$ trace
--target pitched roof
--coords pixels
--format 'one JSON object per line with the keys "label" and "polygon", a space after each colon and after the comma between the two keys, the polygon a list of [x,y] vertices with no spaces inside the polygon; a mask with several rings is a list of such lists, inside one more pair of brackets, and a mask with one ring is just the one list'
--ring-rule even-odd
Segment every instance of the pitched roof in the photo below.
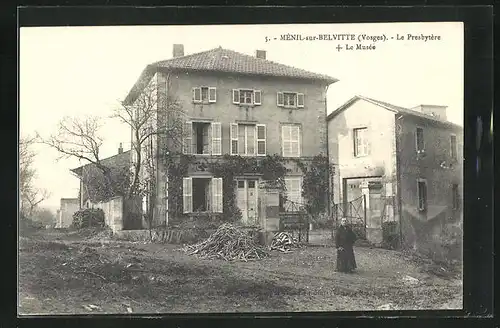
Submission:
{"label": "pitched roof", "polygon": [[158,67],[162,67],[176,69],[187,69],[194,70],[215,71],[236,73],[261,75],[278,76],[294,78],[320,80],[331,82],[339,81],[332,77],[325,75],[311,72],[301,69],[248,55],[231,50],[219,47],[210,50],[154,63]]}
{"label": "pitched roof", "polygon": [[376,105],[397,113],[402,114],[409,115],[426,119],[433,122],[439,123],[450,126],[460,128],[464,128],[459,125],[446,120],[440,119],[437,117],[432,116],[407,108],[399,106],[394,105],[389,103],[358,95],[356,95],[341,106],[335,110],[327,116],[327,121],[331,120],[334,117],[346,109],[355,102],[359,100],[364,100]]}
{"label": "pitched roof", "polygon": [[160,68],[176,70],[206,71],[266,76],[281,77],[321,81],[329,83],[334,83],[339,80],[327,75],[316,73],[264,59],[248,55],[231,50],[220,47],[189,55],[156,62],[147,66],[136,84],[132,89],[124,102],[130,102],[137,91],[144,82],[144,80],[149,80],[153,76],[152,71],[156,71]]}
{"label": "pitched roof", "polygon": [[[129,150],[114,155],[101,160],[102,165],[106,166],[110,168],[117,168],[126,167],[130,165],[130,161],[131,151]],[[72,172],[78,175],[79,176],[81,176],[84,167],[90,166],[94,164],[90,163],[89,163],[70,170]]]}

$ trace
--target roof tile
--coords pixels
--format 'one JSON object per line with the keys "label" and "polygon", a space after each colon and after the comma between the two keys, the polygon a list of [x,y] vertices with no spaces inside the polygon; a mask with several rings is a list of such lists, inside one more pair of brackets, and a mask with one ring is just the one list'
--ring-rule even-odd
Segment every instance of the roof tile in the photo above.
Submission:
{"label": "roof tile", "polygon": [[272,76],[296,78],[320,80],[327,81],[332,83],[338,81],[337,79],[326,75],[310,72],[305,70],[263,59],[244,54],[232,50],[224,49],[219,47],[210,50],[167,60],[156,62],[152,66],[174,69],[181,69],[211,71],[246,74],[265,75]]}

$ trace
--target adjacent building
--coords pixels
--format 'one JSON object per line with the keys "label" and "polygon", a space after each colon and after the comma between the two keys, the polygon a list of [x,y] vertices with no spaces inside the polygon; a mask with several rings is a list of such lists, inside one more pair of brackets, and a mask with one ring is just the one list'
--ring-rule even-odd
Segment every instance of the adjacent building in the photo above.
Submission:
{"label": "adjacent building", "polygon": [[[252,56],[219,47],[207,51],[185,55],[183,45],[173,45],[173,58],[148,65],[143,72],[125,100],[125,105],[132,105],[145,87],[153,83],[157,86],[158,106],[165,106],[173,101],[183,110],[183,135],[182,146],[161,138],[152,139],[158,153],[166,149],[172,154],[189,155],[201,160],[210,159],[224,160],[228,155],[260,159],[276,154],[288,159],[290,168],[285,178],[288,200],[302,203],[302,172],[293,166],[293,159],[307,160],[319,154],[327,155],[326,94],[329,85],[336,82],[335,78],[280,64],[266,59],[266,51],[259,50]],[[201,165],[191,165],[183,177],[182,187],[182,216],[190,217],[224,212],[229,205],[223,197],[223,188],[235,187],[235,204],[241,210],[241,224],[265,226],[269,230],[278,229],[278,214],[273,208],[278,207],[278,198],[262,188],[262,175],[249,172],[240,174],[231,181],[226,181]],[[168,202],[168,174],[163,166],[156,162],[158,184],[155,193],[155,223],[164,225],[175,212],[171,209],[173,194]],[[158,116],[158,125],[168,124],[168,118]]]}
{"label": "adjacent building", "polygon": [[447,222],[460,220],[462,216],[461,200],[462,198],[463,128],[448,121],[446,115],[446,106],[422,105],[412,108],[404,108],[362,96],[355,96],[328,116],[329,154],[330,161],[336,165],[336,174],[332,180],[334,202],[341,205],[343,213],[348,214],[352,203],[363,197],[365,201],[367,238],[376,243],[381,242],[383,221],[397,221],[403,244],[410,247],[418,247],[418,241],[427,236],[432,236],[432,231]]}
{"label": "adjacent building", "polygon": [[73,219],[73,214],[80,209],[80,200],[77,198],[61,198],[60,203],[60,207],[57,211],[57,220],[55,228],[68,228],[72,225]]}
{"label": "adjacent building", "polygon": [[104,177],[101,170],[97,168],[95,164],[90,163],[71,170],[80,180],[79,195],[77,201],[78,209],[93,208],[99,208],[103,210],[105,215],[105,223],[114,231],[125,229],[139,229],[143,224],[142,210],[140,202],[134,198],[128,200],[124,200],[124,195],[129,185],[129,180],[132,154],[131,150],[125,151],[120,143],[117,154],[100,160],[101,165],[110,170],[111,182],[113,186],[109,186],[107,181]]}

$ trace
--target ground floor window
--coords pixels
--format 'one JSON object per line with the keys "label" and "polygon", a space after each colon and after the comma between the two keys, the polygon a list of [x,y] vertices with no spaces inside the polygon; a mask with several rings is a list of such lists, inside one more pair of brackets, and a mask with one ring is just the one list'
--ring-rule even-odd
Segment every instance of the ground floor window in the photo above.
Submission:
{"label": "ground floor window", "polygon": [[222,178],[200,177],[201,178],[193,177],[183,178],[183,213],[202,212],[207,212],[222,213]]}
{"label": "ground floor window", "polygon": [[421,179],[420,178],[417,182],[418,203],[418,208],[421,212],[422,211],[426,210],[427,206],[427,185],[425,180]]}
{"label": "ground floor window", "polygon": [[303,201],[302,200],[302,177],[285,177],[285,182],[286,192],[282,195],[280,203],[280,207],[282,211],[298,211],[302,206]]}

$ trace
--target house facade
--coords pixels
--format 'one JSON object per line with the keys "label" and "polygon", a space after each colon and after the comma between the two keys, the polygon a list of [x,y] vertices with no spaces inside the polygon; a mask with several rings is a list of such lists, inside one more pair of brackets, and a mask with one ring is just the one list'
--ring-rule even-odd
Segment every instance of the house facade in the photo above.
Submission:
{"label": "house facade", "polygon": [[345,204],[344,212],[348,212],[348,205],[363,197],[365,202],[366,214],[366,230],[368,239],[379,244],[382,238],[382,223],[388,221],[398,222],[400,236],[406,246],[416,248],[423,237],[427,238],[446,222],[455,221],[462,219],[461,201],[462,197],[463,153],[463,128],[448,121],[446,117],[446,106],[423,105],[408,109],[357,95],[328,116],[329,152],[330,161],[335,164],[337,173],[332,182],[334,204]]}
{"label": "house facade", "polygon": [[[293,159],[306,160],[320,154],[327,155],[326,94],[328,86],[338,80],[333,78],[280,64],[267,60],[265,51],[256,51],[256,57],[221,48],[184,56],[183,45],[174,45],[173,59],[152,64],[147,67],[124,102],[131,104],[144,85],[154,82],[158,87],[158,98],[166,97],[182,109],[183,132],[181,145],[159,137],[153,139],[156,154],[167,148],[173,159],[188,156],[196,160],[182,176],[182,215],[188,217],[213,213],[222,213],[229,205],[224,197],[224,188],[234,187],[235,204],[241,212],[241,223],[245,225],[258,225],[270,230],[278,230],[278,213],[279,199],[275,193],[263,188],[263,176],[258,173],[244,172],[234,177],[232,181],[226,181],[208,168],[195,162],[224,161],[234,157],[259,160],[276,154],[285,160],[288,170],[284,178],[288,202],[302,203],[302,173],[294,164]],[[155,198],[155,224],[164,224],[173,219],[172,202],[167,201],[169,188],[167,168],[156,162],[158,180]],[[168,124],[168,119],[158,117],[158,125]],[[170,101],[158,101],[160,107]]]}

